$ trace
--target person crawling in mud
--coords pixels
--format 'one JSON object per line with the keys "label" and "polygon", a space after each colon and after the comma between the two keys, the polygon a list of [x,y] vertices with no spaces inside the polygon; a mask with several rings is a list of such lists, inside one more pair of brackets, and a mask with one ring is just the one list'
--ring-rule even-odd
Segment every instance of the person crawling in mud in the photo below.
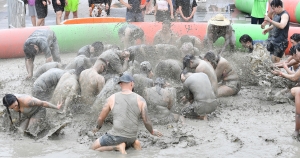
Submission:
{"label": "person crawling in mud", "polygon": [[155,81],[155,85],[153,87],[145,88],[144,95],[144,97],[149,106],[150,115],[151,121],[155,124],[159,124],[163,125],[171,123],[178,122],[180,119],[182,123],[183,122],[183,118],[179,115],[171,112],[172,107],[175,106],[176,102],[176,89],[174,88],[168,88],[167,85],[166,81],[162,78],[158,77]]}
{"label": "person crawling in mud", "polygon": [[168,83],[175,84],[181,84],[181,81],[179,77],[178,79],[178,75],[182,72],[182,62],[181,62],[177,60],[171,59],[166,59],[168,60],[163,60],[159,61],[159,62],[155,68],[155,76],[158,77],[164,78]]}
{"label": "person crawling in mud", "polygon": [[62,114],[68,114],[66,113],[70,111],[67,111],[70,106],[71,105],[76,102],[76,97],[77,97],[80,91],[80,86],[78,80],[80,74],[83,70],[85,68],[81,67],[75,70],[74,69],[67,72],[63,74],[58,83],[54,91],[51,99],[51,103],[56,103],[54,102],[62,101],[64,104]]}
{"label": "person crawling in mud", "polygon": [[217,81],[220,82],[222,81],[222,83],[218,88],[217,97],[225,97],[235,95],[240,91],[241,87],[241,84],[238,75],[233,69],[229,62],[224,58],[211,52],[207,52],[204,57],[204,60],[208,61],[213,67],[217,76]]}
{"label": "person crawling in mud", "polygon": [[181,113],[183,116],[191,118],[195,118],[204,119],[206,118],[206,114],[209,114],[216,110],[218,103],[216,99],[216,97],[212,88],[211,83],[208,77],[205,73],[199,72],[201,73],[191,73],[184,70],[181,74],[181,80],[183,84],[185,91],[185,96],[180,100],[186,105],[182,108]]}
{"label": "person crawling in mud", "polygon": [[180,46],[181,58],[183,58],[187,55],[191,55],[195,56],[196,55],[196,51],[195,53],[194,47],[192,43],[189,42],[187,43],[182,44],[181,48]]}
{"label": "person crawling in mud", "polygon": [[52,92],[54,88],[55,88],[61,77],[61,76],[67,71],[56,68],[53,68],[44,73],[36,79],[34,83],[33,82],[32,93],[33,97],[35,97],[42,100],[47,100],[51,98]]}
{"label": "person crawling in mud", "polygon": [[[8,115],[12,125],[14,124],[14,122],[11,116],[10,109],[14,110],[14,111],[19,113],[20,128],[19,128],[21,131],[36,137],[37,135],[45,129],[47,125],[46,119],[46,108],[50,108],[58,110],[61,108],[62,104],[61,102],[58,102],[56,106],[48,102],[39,100],[39,99],[33,97],[25,94],[6,94],[3,98],[3,105],[6,107]],[[23,117],[21,118],[21,113]]]}
{"label": "person crawling in mud", "polygon": [[91,58],[87,57],[84,55],[79,55],[75,57],[73,61],[69,62],[65,67],[66,70],[71,69],[77,69],[81,67],[84,67],[84,69],[88,69],[88,68],[92,67],[92,66],[95,62],[97,59],[97,57],[93,57]]}
{"label": "person crawling in mud", "polygon": [[127,50],[123,50],[109,49],[101,54],[98,58],[99,59],[101,58],[105,60],[108,64],[107,71],[105,71],[109,74],[116,74],[120,75],[128,69],[128,65],[129,61],[133,61],[134,59],[134,55],[132,54]]}
{"label": "person crawling in mud", "polygon": [[101,43],[103,42],[97,41],[95,42],[90,45],[82,46],[84,47],[80,48],[77,54],[77,56],[82,55],[84,55],[89,58],[92,57],[97,57],[102,53],[104,49],[104,45]]}
{"label": "person crawling in mud", "polygon": [[206,74],[209,78],[213,90],[215,95],[219,94],[218,93],[218,83],[216,74],[213,67],[210,63],[206,61],[201,59],[198,57],[191,55],[186,55],[183,59],[183,69],[187,68],[194,69],[194,72],[197,73],[202,72]]}
{"label": "person crawling in mud", "polygon": [[221,14],[217,14],[216,16],[210,19],[208,23],[207,33],[205,39],[206,44],[207,44],[209,49],[212,50],[213,48],[213,43],[215,43],[216,42],[218,38],[223,37],[225,40],[225,42],[219,54],[222,54],[225,50],[228,45],[230,45],[230,51],[234,51],[235,43],[235,33],[231,25],[230,26],[230,21],[224,17],[225,16]]}
{"label": "person crawling in mud", "polygon": [[254,40],[247,34],[245,34],[241,36],[239,40],[239,41],[242,45],[243,47],[249,50],[249,53],[252,53],[254,45],[258,43],[264,44],[265,40]]}
{"label": "person crawling in mud", "polygon": [[96,98],[96,97],[100,92],[104,86],[105,84],[105,80],[103,76],[100,74],[102,73],[106,70],[107,64],[107,63],[104,59],[100,58],[98,58],[93,67],[89,69],[87,69],[81,72],[79,80],[81,92],[81,100],[84,104],[92,106]]}
{"label": "person crawling in mud", "polygon": [[59,52],[59,47],[57,42],[55,33],[51,30],[41,29],[34,31],[28,38],[25,42],[23,47],[25,55],[25,63],[28,74],[27,79],[32,78],[34,65],[33,63],[36,55],[39,53],[43,53],[45,54],[46,62],[51,62],[52,60],[56,62],[61,62],[61,60]]}
{"label": "person crawling in mud", "polygon": [[176,43],[176,39],[177,41],[178,37],[171,29],[171,22],[168,20],[164,20],[162,23],[162,29],[160,30],[156,33],[154,38],[153,45],[160,44],[168,44],[175,45]]}
{"label": "person crawling in mud", "polygon": [[48,62],[50,63],[46,63],[39,67],[37,69],[34,73],[33,76],[34,79],[38,78],[38,77],[50,69],[55,68],[63,69],[66,65],[60,64],[62,63],[54,62]]}
{"label": "person crawling in mud", "polygon": [[135,82],[134,92],[144,97],[144,95],[143,93],[145,88],[152,87],[154,84],[153,80],[151,79],[153,76],[152,68],[151,64],[147,61],[145,61],[140,64],[140,74],[134,74],[133,77]]}
{"label": "person crawling in mud", "polygon": [[122,43],[124,44],[123,47],[125,49],[131,46],[135,45],[136,41],[139,40],[141,41],[141,44],[143,44],[145,39],[144,38],[144,31],[142,29],[135,25],[131,24],[125,24],[127,25],[123,25],[118,31],[118,35]]}
{"label": "person crawling in mud", "polygon": [[127,154],[125,148],[132,146],[137,150],[141,150],[141,146],[139,141],[137,139],[138,126],[139,122],[139,117],[141,116],[143,120],[144,124],[146,128],[152,135],[157,136],[163,136],[160,132],[154,129],[148,115],[147,104],[144,98],[133,92],[132,91],[134,84],[134,80],[132,76],[127,74],[125,74],[120,77],[119,84],[122,90],[122,91],[114,94],[109,97],[106,102],[101,112],[97,121],[97,125],[94,131],[95,132],[101,129],[102,125],[109,112],[112,112],[113,118],[113,125],[112,129],[105,134],[99,138],[92,144],[91,149],[99,151],[107,151],[118,150],[123,154]]}

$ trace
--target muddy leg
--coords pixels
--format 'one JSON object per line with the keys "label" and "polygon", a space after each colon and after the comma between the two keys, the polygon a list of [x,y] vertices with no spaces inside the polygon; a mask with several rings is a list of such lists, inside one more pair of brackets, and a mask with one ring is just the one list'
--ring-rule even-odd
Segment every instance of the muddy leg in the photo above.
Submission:
{"label": "muddy leg", "polygon": [[134,149],[137,150],[141,150],[141,145],[139,140],[137,138],[133,144]]}
{"label": "muddy leg", "polygon": [[117,150],[119,151],[123,154],[127,154],[125,150],[126,144],[124,143],[122,143],[116,146],[101,146],[100,144],[99,137],[92,145],[90,148],[94,150],[103,152],[104,151],[108,151]]}
{"label": "muddy leg", "polygon": [[295,133],[293,134],[297,134],[293,136],[297,136],[295,137],[299,138],[300,122],[300,89],[297,89],[297,90],[295,94],[295,105],[296,109],[295,120]]}

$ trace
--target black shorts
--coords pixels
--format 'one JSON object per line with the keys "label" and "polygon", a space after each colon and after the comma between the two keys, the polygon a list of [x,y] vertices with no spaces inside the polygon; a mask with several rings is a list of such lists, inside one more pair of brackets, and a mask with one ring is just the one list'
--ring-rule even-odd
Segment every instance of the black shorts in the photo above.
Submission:
{"label": "black shorts", "polygon": [[271,40],[267,40],[266,43],[267,41],[267,49],[270,53],[270,54],[280,58],[282,58],[283,55],[288,46],[288,41],[286,41],[279,43],[275,42]]}
{"label": "black shorts", "polygon": [[170,22],[171,18],[170,11],[166,10],[157,10],[155,18],[156,18],[156,21],[163,22],[165,20],[169,20]]}
{"label": "black shorts", "polygon": [[44,7],[43,0],[36,0],[35,3],[36,11],[38,19],[42,19],[46,17],[47,17],[48,9],[47,11],[48,5],[45,5]]}
{"label": "black shorts", "polygon": [[56,14],[57,11],[61,11],[64,12],[65,2],[65,0],[60,0],[61,4],[62,5],[57,5],[56,1],[57,3],[57,0],[52,0],[52,1],[53,8]]}

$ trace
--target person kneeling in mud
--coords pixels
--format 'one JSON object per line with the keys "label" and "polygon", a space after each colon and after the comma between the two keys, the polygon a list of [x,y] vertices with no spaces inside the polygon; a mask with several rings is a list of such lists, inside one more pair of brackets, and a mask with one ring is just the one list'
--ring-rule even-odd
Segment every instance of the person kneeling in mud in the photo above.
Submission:
{"label": "person kneeling in mud", "polygon": [[123,25],[118,31],[118,35],[122,43],[124,44],[123,47],[125,49],[131,46],[135,45],[136,40],[140,39],[142,44],[143,42],[144,44],[144,31],[139,27],[135,25],[131,24],[125,24],[127,25]]}
{"label": "person kneeling in mud", "polygon": [[104,46],[102,42],[98,41],[94,42],[93,44],[84,46],[81,48],[79,50],[77,54],[77,56],[82,55],[84,55],[89,58],[96,57],[97,57],[103,52],[104,48]]}
{"label": "person kneeling in mud", "polygon": [[162,23],[162,29],[158,31],[155,35],[153,43],[153,45],[160,44],[166,44],[175,45],[176,43],[176,39],[177,41],[178,37],[171,29],[171,22],[168,20],[164,20]]}
{"label": "person kneeling in mud", "polygon": [[153,76],[152,68],[151,64],[147,61],[145,61],[140,64],[140,74],[134,74],[133,77],[135,81],[135,85],[134,92],[144,97],[144,95],[143,93],[145,88],[152,87],[154,84],[152,79],[151,79]]}
{"label": "person kneeling in mud", "polygon": [[[11,109],[17,112],[19,112],[19,117],[21,130],[35,137],[46,128],[47,125],[46,120],[46,109],[44,108],[50,108],[59,110],[61,108],[62,104],[63,103],[58,102],[56,106],[48,102],[39,100],[39,99],[33,97],[25,94],[6,94],[3,98],[3,105],[7,108],[7,112],[10,119],[12,125],[14,123],[11,117],[11,115],[9,109]],[[24,119],[21,123],[21,113],[22,114]]]}
{"label": "person kneeling in mud", "polygon": [[242,45],[243,47],[248,49],[250,54],[251,52],[252,54],[253,49],[255,44],[259,43],[264,44],[265,42],[265,40],[254,40],[247,34],[245,34],[241,36],[239,40],[239,41]]}
{"label": "person kneeling in mud", "polygon": [[222,84],[218,87],[218,93],[217,97],[224,97],[231,96],[236,94],[240,91],[241,85],[239,78],[237,74],[233,69],[229,62],[224,58],[211,52],[207,52],[204,57],[204,59],[210,63],[213,67],[215,70],[215,74],[216,72],[218,82],[221,82],[222,80]]}
{"label": "person kneeling in mud", "polygon": [[202,119],[206,117],[206,114],[209,114],[216,110],[218,103],[210,82],[209,78],[208,77],[205,73],[199,72],[201,73],[191,73],[184,70],[181,74],[181,79],[183,83],[185,94],[185,95],[181,100],[185,105],[189,100],[189,103],[182,108],[181,113],[183,116],[193,118],[198,118]]}
{"label": "person kneeling in mud", "polygon": [[152,135],[157,136],[162,136],[162,134],[156,130],[153,129],[152,124],[148,116],[147,104],[144,98],[133,92],[132,91],[134,84],[132,75],[125,74],[120,77],[120,79],[118,83],[123,91],[114,94],[109,97],[106,102],[101,112],[97,121],[97,125],[94,131],[95,132],[101,129],[104,121],[110,111],[112,111],[113,119],[113,125],[112,129],[105,134],[99,138],[92,144],[91,149],[99,151],[105,151],[118,150],[123,154],[127,154],[124,148],[132,146],[137,150],[141,150],[140,142],[136,138],[138,130],[139,118],[141,115],[146,128]]}
{"label": "person kneeling in mud", "polygon": [[171,110],[174,105],[175,107],[176,101],[176,89],[174,88],[169,88],[168,89],[167,84],[163,78],[161,78],[157,77],[155,81],[155,86],[154,86],[150,88],[146,88],[144,92],[145,99],[149,106],[150,112],[151,121],[155,124],[160,124],[164,125],[169,123],[178,122],[179,118],[183,123],[183,118],[180,117],[180,115],[172,113]]}

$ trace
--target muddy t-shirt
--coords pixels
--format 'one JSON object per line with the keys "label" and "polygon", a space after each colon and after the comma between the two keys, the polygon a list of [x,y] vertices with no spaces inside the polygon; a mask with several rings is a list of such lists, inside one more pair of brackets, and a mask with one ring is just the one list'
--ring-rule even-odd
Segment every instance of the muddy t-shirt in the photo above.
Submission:
{"label": "muddy t-shirt", "polygon": [[85,57],[90,57],[91,53],[90,55],[90,51],[89,46],[91,45],[85,45],[87,46],[83,46],[83,47],[79,49],[77,56],[82,55],[87,56]]}
{"label": "muddy t-shirt", "polygon": [[180,6],[183,8],[181,9],[183,14],[185,17],[189,17],[191,15],[193,8],[197,6],[197,4],[195,0],[179,0],[179,6]]}
{"label": "muddy t-shirt", "polygon": [[119,56],[114,52],[119,50],[110,49],[106,51],[101,54],[98,59],[103,58],[101,59],[105,59],[109,64],[108,65],[107,72],[110,73],[115,73],[122,74],[123,72],[123,67],[121,63],[121,61],[119,57]]}
{"label": "muddy t-shirt", "polygon": [[[54,36],[54,32],[51,30],[40,29],[35,31],[28,37],[29,38],[25,41],[24,45],[24,49],[25,51],[25,47],[29,46],[31,44],[37,45],[39,49],[39,52],[37,53],[44,53],[46,58],[47,58],[51,57],[51,53],[50,46],[52,45]],[[34,55],[29,52],[25,52],[26,58],[34,58],[36,54],[34,54]]]}
{"label": "muddy t-shirt", "polygon": [[53,68],[44,73],[36,79],[36,80],[33,85],[33,93],[38,95],[37,93],[49,90],[57,85],[58,82],[61,77],[65,72],[66,71],[61,69],[55,68]]}

